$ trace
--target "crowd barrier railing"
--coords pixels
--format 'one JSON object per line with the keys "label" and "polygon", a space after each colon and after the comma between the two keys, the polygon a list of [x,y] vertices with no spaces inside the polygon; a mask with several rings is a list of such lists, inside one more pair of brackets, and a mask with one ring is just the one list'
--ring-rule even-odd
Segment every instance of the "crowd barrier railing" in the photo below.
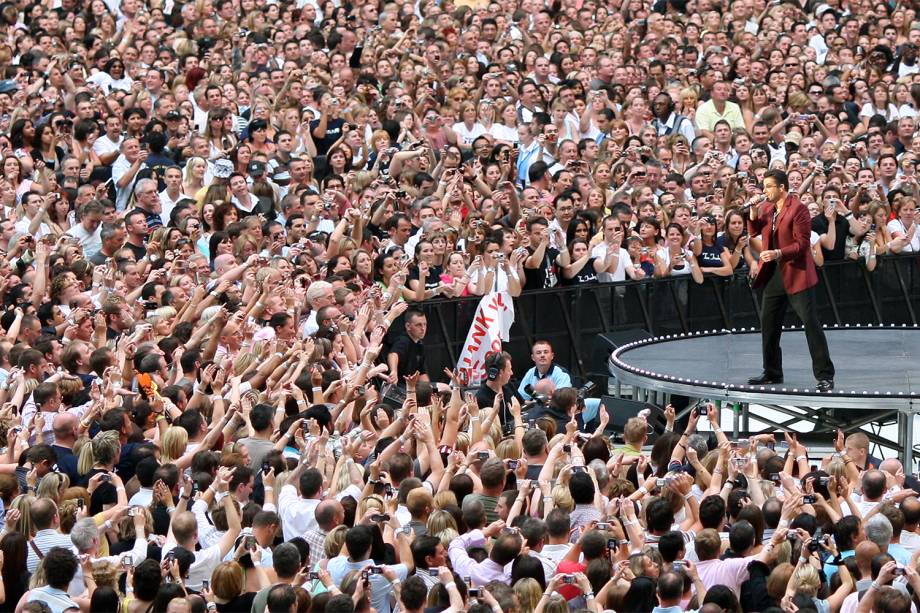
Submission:
{"label": "crowd barrier railing", "polygon": [[[655,335],[722,329],[759,328],[760,291],[752,288],[748,276],[740,272],[728,277],[705,275],[702,284],[697,284],[690,279],[677,277],[528,291],[514,299],[516,317],[506,349],[512,356],[518,378],[531,366],[530,349],[536,339],[551,341],[558,362],[565,365],[579,378],[606,371],[601,334],[641,328]],[[819,270],[819,283],[816,289],[820,318],[824,324],[899,324],[918,325],[917,314],[920,310],[920,258],[915,254],[878,257],[876,269],[870,272],[862,260],[827,262]],[[428,317],[428,331],[425,342],[428,373],[440,373],[444,367],[455,367],[480,297],[429,300],[420,305]],[[787,324],[797,323],[790,308]]]}

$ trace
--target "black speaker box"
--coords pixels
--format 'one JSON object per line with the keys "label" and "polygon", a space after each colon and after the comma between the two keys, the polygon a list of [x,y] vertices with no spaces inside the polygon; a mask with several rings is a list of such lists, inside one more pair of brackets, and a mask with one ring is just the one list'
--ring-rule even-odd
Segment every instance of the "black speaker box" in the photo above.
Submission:
{"label": "black speaker box", "polygon": [[612,352],[618,348],[629,343],[650,338],[654,335],[643,329],[636,328],[599,334],[595,338],[594,345],[589,366],[589,371],[593,373],[602,373],[609,376],[607,364]]}
{"label": "black speaker box", "polygon": [[646,444],[652,444],[656,441],[658,436],[664,432],[667,423],[662,409],[649,403],[618,398],[613,396],[603,395],[600,401],[606,409],[610,419],[607,430],[617,434],[620,441],[622,433],[627,421],[632,417],[636,417],[641,410],[646,409],[650,411],[647,421],[650,427],[649,439]]}

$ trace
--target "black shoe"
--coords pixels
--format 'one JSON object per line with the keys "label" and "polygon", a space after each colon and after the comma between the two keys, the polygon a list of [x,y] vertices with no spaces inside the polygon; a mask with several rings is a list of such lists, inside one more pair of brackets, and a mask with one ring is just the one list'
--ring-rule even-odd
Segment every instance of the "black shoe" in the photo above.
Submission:
{"label": "black shoe", "polygon": [[821,379],[817,381],[816,390],[820,392],[828,392],[834,389],[834,383],[833,379]]}
{"label": "black shoe", "polygon": [[767,374],[768,373],[762,373],[760,376],[749,378],[748,383],[751,385],[778,384],[783,383],[783,376],[781,375],[776,376]]}

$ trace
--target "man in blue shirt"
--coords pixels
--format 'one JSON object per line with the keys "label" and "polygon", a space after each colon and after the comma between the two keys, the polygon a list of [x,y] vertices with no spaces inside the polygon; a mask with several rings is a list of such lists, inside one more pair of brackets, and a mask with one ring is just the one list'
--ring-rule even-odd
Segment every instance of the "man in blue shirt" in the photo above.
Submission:
{"label": "man in blue shirt", "polygon": [[[396,535],[396,543],[391,543],[400,553],[401,564],[381,566],[375,566],[374,560],[370,559],[371,548],[373,541],[371,529],[368,525],[357,525],[346,532],[345,543],[349,555],[340,555],[329,560],[327,568],[334,583],[340,585],[349,571],[363,571],[373,566],[374,571],[369,571],[370,593],[371,606],[379,613],[390,613],[392,609],[390,604],[393,593],[393,581],[405,581],[414,567],[409,540],[404,533],[400,532]],[[396,521],[395,515],[392,521]]]}
{"label": "man in blue shirt", "polygon": [[[856,555],[856,546],[867,538],[861,520],[854,516],[850,515],[844,517],[834,525],[834,541],[841,560]],[[837,571],[837,566],[829,562],[824,564],[824,573],[829,582],[832,577]]]}
{"label": "man in blue shirt", "polygon": [[554,354],[551,344],[545,340],[537,340],[533,346],[531,355],[535,366],[529,369],[521,381],[518,391],[519,395],[526,401],[532,400],[531,394],[527,393],[526,389],[533,386],[537,381],[547,378],[553,381],[556,389],[572,386],[571,376],[567,370],[554,362]]}

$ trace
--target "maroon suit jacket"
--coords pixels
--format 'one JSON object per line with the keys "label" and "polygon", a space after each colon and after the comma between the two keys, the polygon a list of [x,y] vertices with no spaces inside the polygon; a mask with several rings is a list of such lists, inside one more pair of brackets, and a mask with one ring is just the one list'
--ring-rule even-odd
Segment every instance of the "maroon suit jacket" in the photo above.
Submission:
{"label": "maroon suit jacket", "polygon": [[762,287],[767,282],[778,264],[787,293],[794,294],[805,290],[817,284],[818,280],[810,243],[811,231],[811,220],[807,209],[795,195],[787,195],[785,203],[776,220],[775,231],[773,227],[774,204],[768,203],[762,206],[759,217],[748,221],[749,232],[751,236],[761,235],[764,250],[780,249],[782,254],[778,261],[762,262],[757,277],[754,282],[754,287]]}

